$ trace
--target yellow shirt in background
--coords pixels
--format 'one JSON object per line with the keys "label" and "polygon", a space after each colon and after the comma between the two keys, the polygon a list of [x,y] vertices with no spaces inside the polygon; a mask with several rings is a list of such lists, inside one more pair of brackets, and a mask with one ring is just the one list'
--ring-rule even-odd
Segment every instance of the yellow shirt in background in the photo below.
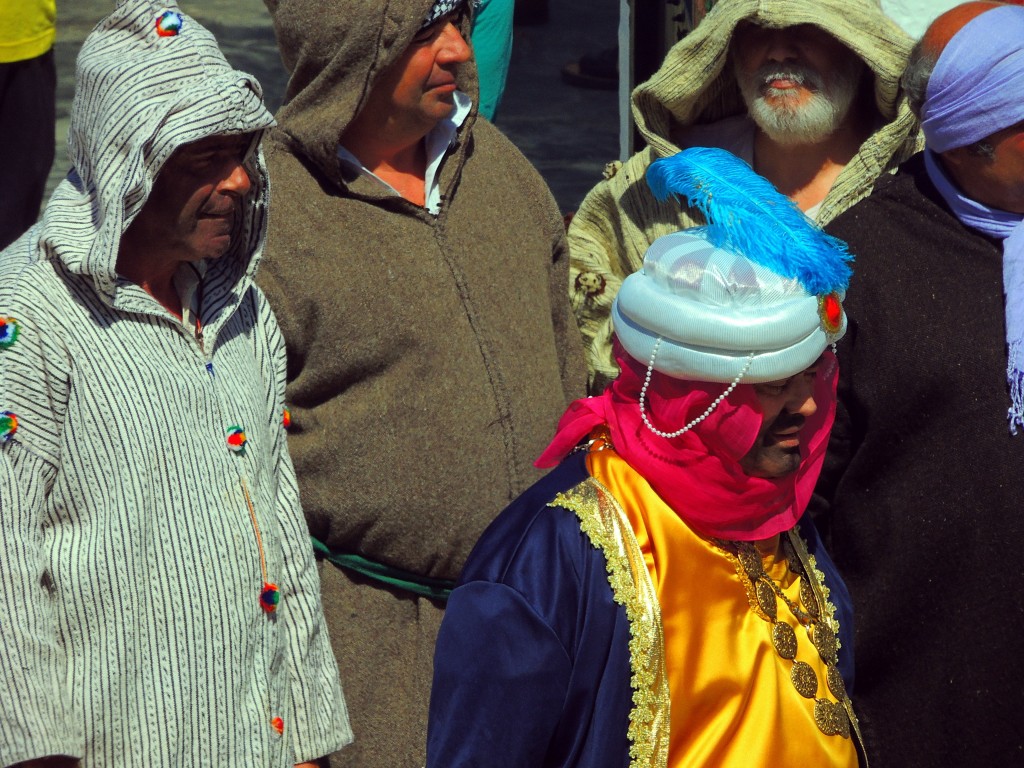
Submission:
{"label": "yellow shirt in background", "polygon": [[[669,767],[704,766],[723,768],[810,766],[817,768],[857,768],[858,758],[853,739],[824,735],[814,723],[814,701],[799,695],[789,677],[793,662],[778,656],[771,642],[771,625],[753,612],[734,560],[716,546],[695,534],[613,450],[590,452],[587,468],[617,499],[630,521],[642,551],[661,607],[671,705]],[[826,667],[800,625],[780,600],[778,618],[791,624],[798,638],[796,659],[812,665],[819,679],[819,695],[823,695]],[[764,568],[794,602],[798,601],[799,579],[789,569],[780,547],[774,556],[764,558]]]}
{"label": "yellow shirt in background", "polygon": [[56,0],[0,0],[0,63],[10,63],[35,58],[44,54],[52,47],[55,37]]}

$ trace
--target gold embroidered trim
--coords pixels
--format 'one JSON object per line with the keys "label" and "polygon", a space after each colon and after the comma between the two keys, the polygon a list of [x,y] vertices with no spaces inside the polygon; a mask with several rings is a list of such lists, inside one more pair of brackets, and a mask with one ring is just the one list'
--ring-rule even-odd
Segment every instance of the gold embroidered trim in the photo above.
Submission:
{"label": "gold embroidered trim", "polygon": [[[839,639],[839,621],[835,616],[836,608],[829,598],[830,591],[825,582],[824,574],[818,568],[815,557],[808,552],[798,525],[788,532],[790,541],[799,558],[804,561],[805,571],[813,571],[813,578],[811,582],[812,589],[820,593],[816,595],[823,610],[823,619],[833,630],[835,634],[837,651],[841,646]],[[862,768],[869,768],[866,748],[859,725],[859,721],[853,709],[851,700],[845,695],[842,704],[849,720],[854,739],[858,746],[862,764]]]}
{"label": "gold embroidered trim", "polygon": [[614,601],[624,606],[630,628],[630,653],[632,700],[627,736],[630,742],[630,768],[666,768],[668,755],[670,715],[670,697],[665,667],[665,650],[660,605],[641,550],[626,514],[608,489],[596,479],[589,478],[569,491],[558,494],[548,506],[564,508],[576,514],[583,532],[595,547],[603,552]]}

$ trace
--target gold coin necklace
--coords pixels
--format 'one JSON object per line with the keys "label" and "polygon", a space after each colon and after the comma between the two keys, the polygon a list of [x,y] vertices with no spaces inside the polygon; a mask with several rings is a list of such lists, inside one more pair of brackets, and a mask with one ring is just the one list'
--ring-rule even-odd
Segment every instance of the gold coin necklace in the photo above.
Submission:
{"label": "gold coin necklace", "polygon": [[[780,657],[792,662],[790,678],[795,690],[803,697],[814,701],[814,721],[823,735],[850,738],[852,733],[863,748],[859,725],[838,666],[838,623],[834,616],[835,608],[828,599],[828,589],[796,528],[782,535],[781,543],[790,571],[799,577],[799,602],[794,602],[765,570],[760,552],[752,543],[714,539],[713,543],[734,560],[737,572],[744,584],[752,611],[770,624],[772,645]],[[778,617],[778,604],[780,600],[805,630],[809,639],[826,667],[826,692],[819,696],[820,685],[817,674],[811,665],[797,659],[798,636],[791,625]],[[835,697],[834,701],[828,697],[828,691]]]}

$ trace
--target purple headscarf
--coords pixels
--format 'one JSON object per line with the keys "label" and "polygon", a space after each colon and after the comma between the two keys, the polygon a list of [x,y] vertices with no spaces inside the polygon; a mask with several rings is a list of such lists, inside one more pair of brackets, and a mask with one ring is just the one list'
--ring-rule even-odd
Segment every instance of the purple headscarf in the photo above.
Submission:
{"label": "purple headscarf", "polygon": [[958,31],[946,45],[930,78],[922,111],[922,126],[927,143],[926,166],[930,177],[955,215],[964,225],[1003,242],[1003,268],[1008,356],[1007,376],[1012,400],[1008,413],[1011,434],[1024,425],[1024,215],[998,210],[966,197],[947,175],[935,154],[970,145],[1024,120],[1024,7],[1004,6],[980,14]]}
{"label": "purple headscarf", "polygon": [[922,127],[928,148],[939,153],[975,143],[1024,119],[1024,6],[1004,6],[981,13],[956,33],[945,47],[930,77],[922,110]]}

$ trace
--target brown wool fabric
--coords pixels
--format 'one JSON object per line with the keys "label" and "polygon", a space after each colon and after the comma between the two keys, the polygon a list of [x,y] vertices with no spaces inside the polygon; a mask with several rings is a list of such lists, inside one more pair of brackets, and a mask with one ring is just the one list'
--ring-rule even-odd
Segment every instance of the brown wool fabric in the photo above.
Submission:
{"label": "brown wool fabric", "polygon": [[[636,127],[649,145],[623,163],[610,165],[607,179],[590,191],[570,225],[569,240],[572,259],[569,291],[587,350],[591,391],[599,391],[619,373],[611,354],[610,307],[623,278],[640,268],[646,248],[658,237],[702,223],[698,213],[681,207],[675,200],[658,203],[651,194],[643,177],[651,161],[681,151],[672,135],[679,127],[710,123],[745,112],[728,53],[734,29],[742,21],[778,28],[810,23],[822,28],[862,58],[874,75],[875,130],[839,176],[821,207],[816,221],[823,225],[868,194],[878,176],[892,171],[918,148],[918,125],[898,84],[912,41],[881,10],[877,0],[721,0],[695,30],[669,50],[659,71],[632,91],[632,109]],[[600,280],[604,290],[585,290]]]}
{"label": "brown wool fabric", "polygon": [[[293,419],[289,442],[311,531],[334,551],[354,553],[421,576],[455,579],[476,540],[495,515],[542,474],[531,465],[548,442],[567,403],[584,392],[585,372],[579,336],[567,299],[568,257],[560,212],[540,176],[495,127],[471,113],[439,173],[443,204],[437,217],[361,177],[346,183],[336,160],[337,140],[383,67],[398,56],[419,27],[432,0],[356,0],[341,15],[312,0],[270,2],[284,61],[294,69],[286,103],[266,151],[275,196],[260,281],[278,316],[289,348],[288,399]],[[349,706],[355,743],[331,759],[333,766],[423,766],[433,647],[443,608],[432,601],[389,589],[325,564],[321,569],[324,607]],[[475,97],[475,74],[470,62],[459,75],[461,89]]]}

